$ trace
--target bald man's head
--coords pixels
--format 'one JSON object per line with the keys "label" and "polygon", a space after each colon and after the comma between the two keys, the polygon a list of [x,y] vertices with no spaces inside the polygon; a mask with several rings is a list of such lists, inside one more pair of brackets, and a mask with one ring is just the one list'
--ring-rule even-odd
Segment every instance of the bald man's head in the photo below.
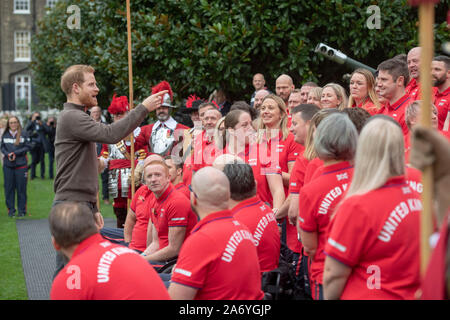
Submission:
{"label": "bald man's head", "polygon": [[409,70],[410,79],[414,78],[414,79],[418,80],[420,73],[420,65],[421,47],[416,47],[411,49],[408,53],[407,58],[408,72]]}
{"label": "bald man's head", "polygon": [[215,168],[221,171],[223,171],[223,169],[225,165],[231,163],[242,164],[246,163],[241,158],[235,155],[229,154],[222,154],[215,159],[212,165]]}
{"label": "bald man's head", "polygon": [[289,75],[283,74],[277,78],[276,81],[276,95],[283,99],[287,105],[288,100],[291,93],[295,88],[292,78]]}
{"label": "bald man's head", "polygon": [[209,214],[214,212],[228,209],[228,202],[230,198],[230,189],[229,180],[223,172],[213,167],[205,167],[194,173],[191,184],[195,196],[191,198],[191,204],[193,208],[201,218]]}

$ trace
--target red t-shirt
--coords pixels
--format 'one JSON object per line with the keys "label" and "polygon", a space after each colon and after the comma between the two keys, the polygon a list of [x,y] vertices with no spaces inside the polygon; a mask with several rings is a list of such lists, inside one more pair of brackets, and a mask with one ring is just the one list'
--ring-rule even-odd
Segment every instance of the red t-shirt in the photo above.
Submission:
{"label": "red t-shirt", "polygon": [[261,300],[264,295],[261,289],[261,274],[258,259],[257,252],[252,235],[248,228],[237,221],[228,209],[210,214],[201,220],[194,228],[191,234],[181,248],[176,266],[173,271],[171,281],[180,284],[198,289],[195,300]]}
{"label": "red t-shirt", "polygon": [[189,199],[190,199],[190,191],[188,187],[182,182],[181,182],[174,186],[174,187],[176,190],[180,192],[184,195]]}
{"label": "red t-shirt", "polygon": [[[291,172],[289,183],[289,188],[288,190],[289,194],[298,194],[303,186],[306,167],[309,161],[303,157],[303,152],[297,157],[297,158]],[[289,221],[286,221],[286,243],[290,250],[294,252],[300,253],[302,250],[302,245],[299,240],[298,233],[296,226],[289,223]]]}
{"label": "red t-shirt", "polygon": [[70,261],[59,273],[53,282],[50,294],[50,300],[170,300],[169,295],[161,279],[147,261],[133,250],[107,241],[99,234],[95,234],[82,241],[75,250]]}
{"label": "red t-shirt", "polygon": [[182,193],[178,191],[170,184],[161,196],[155,200],[154,207],[152,210],[151,219],[158,233],[159,245],[159,249],[166,247],[169,243],[168,235],[170,227],[186,227],[186,231],[185,240],[189,235],[191,230],[197,222],[197,216],[192,212],[189,200]]}
{"label": "red t-shirt", "polygon": [[256,196],[251,198],[244,200],[230,210],[234,217],[234,218],[243,224],[249,229],[253,236],[257,250],[261,272],[264,272],[272,270],[278,267],[278,263],[280,252],[280,236],[276,220],[272,210],[268,207]]}
{"label": "red t-shirt", "polygon": [[215,154],[220,154],[220,150],[218,150],[212,138],[207,136],[203,130],[200,134],[194,136],[192,143],[194,147],[191,157],[192,166],[192,170],[196,172],[202,168],[208,166],[212,166],[213,162],[217,156]]}
{"label": "red t-shirt", "polygon": [[132,238],[129,245],[129,248],[138,250],[142,252],[146,249],[147,245],[147,234],[148,224],[150,217],[150,211],[154,204],[155,199],[154,194],[150,191],[146,185],[142,185],[136,192],[131,202],[130,207],[136,215],[136,222],[132,231]]}
{"label": "red t-shirt", "polygon": [[445,121],[447,118],[448,114],[450,110],[450,87],[440,93],[437,90],[434,99],[434,104],[438,110],[438,128],[439,130],[443,130]]}
{"label": "red t-shirt", "polygon": [[294,166],[291,172],[289,184],[289,188],[288,190],[290,194],[299,194],[301,188],[303,187],[305,178],[306,168],[309,162],[310,161],[303,157],[303,151],[297,158],[295,162]]}
{"label": "red t-shirt", "polygon": [[384,114],[389,116],[396,120],[400,125],[402,129],[403,134],[405,137],[408,135],[409,131],[405,121],[405,111],[408,106],[412,101],[408,94],[406,94],[392,104],[388,103],[380,110],[380,114]]}
{"label": "red t-shirt", "polygon": [[187,186],[189,186],[191,183],[193,171],[192,167],[191,158],[192,157],[188,157],[185,162],[183,168],[183,183]]}
{"label": "red t-shirt", "polygon": [[[270,155],[270,149],[264,148],[260,148],[261,144],[255,144],[251,145],[246,145],[243,152],[241,152],[237,155],[245,162],[251,166],[253,172],[257,187],[257,194],[261,200],[267,204],[272,208],[273,206],[273,200],[267,180],[266,176],[276,174],[281,175],[281,169],[279,165],[278,161],[273,161]],[[224,150],[224,154],[229,153],[227,146]],[[262,157],[263,152],[269,152],[269,153],[265,153]],[[264,159],[264,162],[261,161]]]}
{"label": "red t-shirt", "polygon": [[[417,80],[413,78],[412,78],[407,86],[406,85],[405,91],[409,96],[411,100],[411,102],[418,100],[422,100],[421,99],[420,82],[417,82]],[[436,87],[432,87],[432,101],[434,98],[435,93],[436,95],[437,89]]]}
{"label": "red t-shirt", "polygon": [[375,115],[379,113],[380,111],[380,109],[376,109],[375,105],[374,104],[370,98],[367,98],[366,100],[357,105],[355,103],[351,106],[354,107],[358,107],[363,109],[370,113],[371,115]]}
{"label": "red t-shirt", "polygon": [[286,139],[282,140],[282,133],[280,132],[278,137],[267,139],[263,138],[262,142],[259,145],[260,151],[261,163],[265,164],[269,161],[268,157],[270,157],[270,163],[277,163],[280,167],[282,172],[288,172],[288,162],[295,162],[297,157],[304,151],[304,147],[300,143],[295,142],[293,134],[289,133]]}
{"label": "red t-shirt", "polygon": [[382,299],[386,300],[399,299],[413,299],[416,292],[420,285],[420,236],[420,214],[422,207],[419,194],[413,191],[408,185],[403,176],[390,178],[383,187],[371,191],[362,195],[355,195],[342,202],[336,213],[325,249],[327,255],[350,267],[352,271],[342,292],[341,299]]}
{"label": "red t-shirt", "polygon": [[323,273],[325,256],[323,252],[328,234],[328,227],[330,218],[346,191],[350,185],[353,173],[353,168],[349,162],[346,161],[324,167],[324,171],[321,176],[312,181],[301,189],[299,199],[299,227],[306,232],[317,232],[317,247],[315,255],[310,267],[310,280],[323,284]]}
{"label": "red t-shirt", "polygon": [[309,162],[306,167],[304,183],[304,185],[308,184],[312,179],[313,181],[313,177],[316,176],[315,173],[316,170],[323,166],[323,162],[320,158],[316,157],[310,161]]}

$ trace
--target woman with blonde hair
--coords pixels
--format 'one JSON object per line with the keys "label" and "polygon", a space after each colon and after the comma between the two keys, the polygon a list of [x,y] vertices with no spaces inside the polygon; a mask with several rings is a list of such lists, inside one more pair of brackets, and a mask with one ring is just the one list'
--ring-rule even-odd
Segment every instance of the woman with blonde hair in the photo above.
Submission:
{"label": "woman with blonde hair", "polygon": [[[257,127],[258,161],[263,164],[270,163],[272,171],[276,171],[277,166],[281,169],[282,179],[284,190],[284,196],[287,197],[290,177],[296,158],[300,155],[303,150],[303,146],[296,142],[293,134],[289,132],[288,124],[287,108],[283,100],[279,97],[270,93],[264,99],[260,108],[260,116],[257,122]],[[274,211],[276,219],[283,224],[282,239],[286,238],[286,243],[291,251],[300,254],[301,248],[298,239],[296,227],[286,222],[287,215],[282,216],[277,214],[280,207],[274,205]]]}
{"label": "woman with blonde hair", "polygon": [[346,108],[348,103],[348,99],[344,88],[340,85],[336,83],[328,83],[322,88],[322,92],[320,104],[321,104],[321,108],[336,108],[340,110]]}
{"label": "woman with blonde hair", "polygon": [[5,130],[1,137],[1,151],[4,156],[3,170],[4,178],[5,199],[9,217],[14,217],[16,211],[15,204],[16,192],[17,194],[17,198],[18,216],[23,218],[26,214],[27,190],[27,177],[28,165],[27,152],[30,151],[30,140],[22,130],[19,118],[15,116],[11,116],[8,120]]}
{"label": "woman with blonde hair", "polygon": [[316,105],[320,108],[321,108],[320,101],[321,101],[322,91],[323,89],[320,87],[314,87],[309,91],[307,99],[307,104],[312,104]]}
{"label": "woman with blonde hair", "polygon": [[405,178],[404,142],[402,130],[394,121],[377,116],[366,124],[362,130],[358,142],[355,158],[355,164],[352,182],[344,198],[333,215],[329,235],[325,249],[326,256],[323,280],[324,295],[326,299],[381,299],[385,300],[398,299],[414,299],[420,284],[419,242],[420,214],[422,207],[419,194],[411,189]]}
{"label": "woman with blonde hair", "polygon": [[[278,155],[278,159],[273,158],[279,162],[283,175],[283,185],[287,188],[289,184],[290,173],[295,162],[295,159],[302,150],[302,146],[294,141],[294,136],[289,131],[288,124],[287,108],[283,100],[279,97],[273,94],[270,94],[265,97],[260,108],[260,116],[257,120],[256,124],[257,136],[257,142],[263,151],[267,147],[268,150]],[[267,153],[260,152],[260,154],[267,155]]]}
{"label": "woman with blonde hair", "polygon": [[372,115],[378,114],[381,107],[377,94],[375,91],[375,79],[373,75],[369,70],[362,68],[358,68],[352,73],[349,87],[350,91],[350,95],[348,103],[348,108],[358,107],[366,110]]}

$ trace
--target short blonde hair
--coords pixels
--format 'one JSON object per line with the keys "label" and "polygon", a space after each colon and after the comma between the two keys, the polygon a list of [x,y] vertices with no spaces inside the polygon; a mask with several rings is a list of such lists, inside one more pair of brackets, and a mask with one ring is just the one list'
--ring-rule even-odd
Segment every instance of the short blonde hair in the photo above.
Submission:
{"label": "short blonde hair", "polygon": [[72,87],[74,83],[81,85],[85,81],[84,76],[85,73],[94,73],[95,69],[88,65],[73,65],[67,68],[61,77],[61,89],[67,96],[71,95],[72,91]]}

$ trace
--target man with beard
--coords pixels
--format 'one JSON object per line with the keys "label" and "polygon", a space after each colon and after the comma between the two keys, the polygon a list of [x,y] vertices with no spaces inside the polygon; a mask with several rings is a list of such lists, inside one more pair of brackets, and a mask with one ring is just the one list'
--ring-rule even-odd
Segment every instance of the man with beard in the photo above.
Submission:
{"label": "man with beard", "polygon": [[295,88],[292,78],[289,75],[283,74],[276,79],[276,95],[280,97],[284,102],[287,107],[288,103],[289,97],[291,93]]}
{"label": "man with beard", "polygon": [[142,131],[135,141],[140,145],[146,145],[150,154],[157,154],[164,156],[171,154],[173,147],[183,138],[184,130],[189,130],[189,128],[179,123],[170,116],[170,109],[176,107],[171,104],[173,97],[172,89],[167,81],[163,81],[151,89],[153,94],[167,89],[168,93],[164,94],[161,106],[156,109],[156,116],[158,120],[154,123],[141,127]]}
{"label": "man with beard", "polygon": [[222,116],[219,110],[215,109],[208,109],[204,114],[202,122],[204,130],[200,134],[193,136],[193,159],[191,159],[193,163],[193,170],[197,171],[203,167],[208,165],[212,165],[212,163],[215,157],[216,146],[214,142],[214,135],[215,127],[218,121]]}
{"label": "man with beard", "polygon": [[437,89],[434,100],[434,104],[438,109],[438,130],[449,131],[449,126],[450,116],[449,112],[450,104],[450,58],[446,56],[438,56],[433,59],[431,68],[432,78],[434,82],[433,84]]}
{"label": "man with beard", "polygon": [[[97,96],[99,92],[94,74],[95,70],[89,65],[73,65],[64,72],[61,78],[61,87],[67,98],[63,111],[59,114],[55,140],[55,157],[57,166],[54,187],[55,196],[53,205],[67,201],[83,202],[90,208],[93,214],[97,213],[98,171],[99,163],[97,157],[95,143],[116,143],[128,135],[144,120],[148,113],[161,106],[161,96],[168,92],[162,91],[147,98],[120,121],[107,125],[97,122],[86,113],[87,109],[97,105]],[[57,254],[57,263],[55,275],[63,268],[64,260],[63,255]]]}

